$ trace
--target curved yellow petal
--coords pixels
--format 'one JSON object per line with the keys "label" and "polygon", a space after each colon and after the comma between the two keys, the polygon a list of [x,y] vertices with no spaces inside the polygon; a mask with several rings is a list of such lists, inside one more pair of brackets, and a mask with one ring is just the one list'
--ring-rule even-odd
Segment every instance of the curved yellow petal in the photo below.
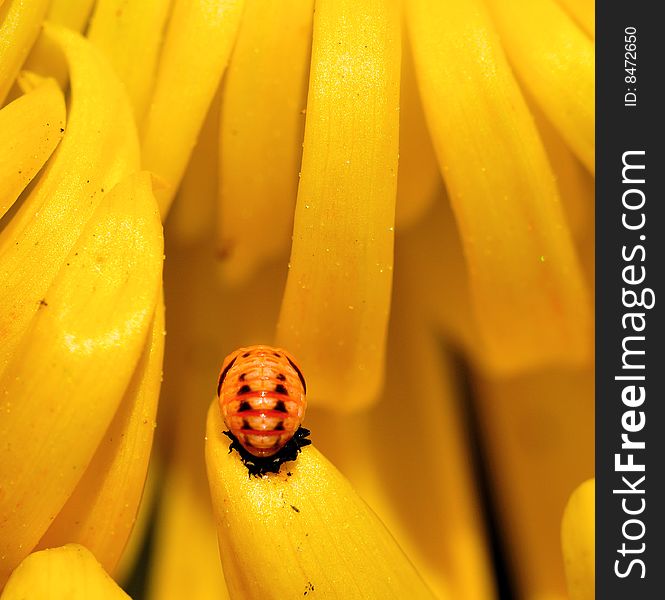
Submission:
{"label": "curved yellow petal", "polygon": [[83,31],[87,23],[96,0],[51,0],[47,13],[46,19],[50,22],[64,26],[74,31],[79,32]]}
{"label": "curved yellow petal", "polygon": [[[70,542],[80,543],[91,551],[107,572],[114,574],[134,524],[143,492],[151,449],[161,382],[164,345],[164,307],[161,299],[155,310],[151,331],[131,380],[115,415],[86,471],[64,506],[39,543],[40,548],[54,547]],[[147,198],[137,197],[137,202],[146,202]]]}
{"label": "curved yellow petal", "polygon": [[156,73],[156,68],[165,24],[171,4],[170,0],[142,0],[138,2],[127,2],[127,0],[98,0],[87,33],[88,39],[103,52],[124,84],[131,100],[137,122],[140,123],[147,108]]}
{"label": "curved yellow petal", "polygon": [[228,452],[228,439],[221,433],[225,429],[217,401],[209,409],[206,442],[206,460],[224,570],[231,597],[262,600],[301,597],[309,594],[354,599],[379,598],[383,599],[434,598],[431,593],[385,527],[339,472],[313,447],[306,447],[294,462],[283,466],[280,473],[259,478],[249,477],[237,454]]}
{"label": "curved yellow petal", "polygon": [[595,596],[595,479],[590,479],[579,486],[572,494],[566,506],[561,526],[562,546],[567,583],[571,600],[594,600]]}
{"label": "curved yellow petal", "polygon": [[7,0],[4,4],[0,6],[0,105],[1,107],[19,71],[39,33],[49,0]]}
{"label": "curved yellow petal", "polygon": [[[166,225],[169,232],[168,239],[178,246],[190,247],[213,239],[218,199],[218,168],[220,88],[211,103],[199,136],[190,158],[174,202],[170,210]],[[214,264],[210,268],[214,270]]]}
{"label": "curved yellow petal", "polygon": [[[191,465],[181,460],[182,456],[176,454],[168,469],[159,505],[154,548],[150,568],[150,578],[148,598],[156,600],[181,600],[186,597],[195,600],[228,600],[229,596],[220,562],[215,523],[210,502],[209,493],[192,473]],[[183,540],[186,540],[186,551],[183,553]]]}
{"label": "curved yellow petal", "polygon": [[554,596],[566,598],[566,586],[561,549],[561,517],[571,492],[580,482],[594,474],[594,376],[592,368],[581,371],[549,369],[506,380],[482,380],[478,386],[478,413],[501,522],[514,568],[517,574],[520,596],[527,598]]}
{"label": "curved yellow petal", "polygon": [[166,181],[167,185],[157,196],[162,216],[166,215],[183,174],[210,104],[227,63],[234,42],[245,0],[175,0],[159,61],[153,92],[142,130],[142,149],[143,167],[154,172]]}
{"label": "curved yellow petal", "polygon": [[594,0],[557,0],[593,40],[595,38],[595,4]]}
{"label": "curved yellow petal", "polygon": [[34,553],[27,557],[15,571],[0,596],[1,600],[130,600],[128,595],[109,577],[91,553],[83,546],[73,544]]}
{"label": "curved yellow petal", "polygon": [[404,230],[417,222],[422,218],[436,198],[438,189],[441,185],[441,178],[437,161],[425,118],[416,79],[411,47],[405,31],[402,42],[402,57],[400,95],[399,156],[395,221],[397,232]]}
{"label": "curved yellow petal", "polygon": [[547,157],[530,114],[501,49],[488,14],[480,1],[442,2],[434,0],[410,0],[406,5],[417,74],[429,127],[460,231],[469,271],[472,301],[483,340],[496,369],[514,373],[527,368],[558,362],[576,365],[589,363],[592,337],[589,300]]}
{"label": "curved yellow petal", "polygon": [[153,451],[151,458],[142,495],[135,522],[119,561],[113,573],[114,578],[125,588],[130,584],[132,577],[140,570],[139,563],[143,558],[145,546],[150,543],[148,537],[153,534],[152,527],[159,490],[158,486],[160,474],[161,464]]}
{"label": "curved yellow petal", "polygon": [[71,72],[71,99],[65,135],[28,197],[0,234],[0,374],[29,323],[41,306],[40,302],[88,220],[104,195],[121,179],[139,168],[138,139],[129,104],[121,85],[108,65],[91,45],[78,35],[61,28],[45,25],[44,35],[67,57]]}
{"label": "curved yellow petal", "polygon": [[62,92],[53,80],[44,80],[33,89],[10,104],[0,110],[0,130],[2,134],[0,141],[0,218],[4,215],[27,185],[35,176],[50,156],[62,137],[65,125],[65,104]]}
{"label": "curved yellow petal", "polygon": [[220,122],[220,196],[217,231],[219,253],[224,276],[231,282],[246,281],[260,264],[287,251],[293,229],[293,218],[301,159],[314,4],[314,0],[248,0],[237,40],[225,79]]}
{"label": "curved yellow petal", "polygon": [[277,343],[294,353],[306,374],[311,401],[349,412],[374,403],[382,384],[392,276],[395,192],[398,146],[398,104],[400,56],[400,15],[395,0],[319,0],[316,5],[313,45],[301,179],[298,192],[290,267],[277,332]]}
{"label": "curved yellow petal", "polygon": [[[44,36],[40,36],[32,48],[25,64],[25,69],[42,74],[47,74],[55,79],[64,90],[68,80],[67,64],[63,60],[57,47],[51,40]],[[51,0],[46,15],[46,20],[50,23],[63,26],[72,31],[82,33],[87,25],[95,0]]]}
{"label": "curved yellow petal", "polygon": [[476,364],[482,365],[484,371],[488,368],[487,353],[482,341],[470,301],[469,277],[458,229],[447,196],[440,194],[433,205],[419,224],[396,236],[396,254],[402,266],[400,277],[419,300],[419,309],[431,323],[448,338],[449,342],[464,353]]}
{"label": "curved yellow petal", "polygon": [[565,213],[568,225],[577,243],[586,240],[594,230],[594,178],[584,167],[554,127],[545,117],[538,107],[531,105],[532,111],[542,140],[554,172]]}
{"label": "curved yellow petal", "polygon": [[593,43],[554,0],[488,0],[501,37],[501,41],[523,85],[528,89],[542,109],[589,171],[594,174],[595,138],[594,134],[595,68]]}
{"label": "curved yellow petal", "polygon": [[478,493],[470,466],[470,446],[456,386],[455,374],[436,337],[429,329],[419,290],[413,287],[407,271],[410,263],[404,260],[398,234],[395,272],[396,278],[389,337],[386,386],[379,404],[351,419],[310,408],[305,421],[317,446],[344,474],[387,526],[400,545],[438,597],[471,600],[489,600],[496,597],[486,535],[478,504]]}
{"label": "curved yellow petal", "polygon": [[77,485],[102,439],[129,383],[143,348],[157,300],[163,256],[163,241],[158,211],[151,190],[150,177],[145,173],[128,178],[106,195],[62,265],[59,273],[39,304],[39,311],[0,379],[0,487],[0,582],[33,549]]}

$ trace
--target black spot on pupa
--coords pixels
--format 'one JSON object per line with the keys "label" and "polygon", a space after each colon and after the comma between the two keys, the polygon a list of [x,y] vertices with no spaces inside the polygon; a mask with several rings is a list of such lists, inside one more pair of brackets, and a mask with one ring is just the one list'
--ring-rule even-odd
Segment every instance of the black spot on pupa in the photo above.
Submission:
{"label": "black spot on pupa", "polygon": [[239,381],[245,381],[246,375],[246,373],[242,373],[238,378]]}
{"label": "black spot on pupa", "polygon": [[274,391],[277,393],[285,395],[288,395],[288,392],[284,386],[285,385],[279,384],[277,384]]}
{"label": "black spot on pupa", "polygon": [[217,394],[219,396],[223,382],[228,372],[236,361],[237,357],[235,357],[226,367],[222,372],[218,383]]}
{"label": "black spot on pupa", "polygon": [[280,354],[276,352],[274,352],[273,355],[278,358],[281,358],[281,354]]}
{"label": "black spot on pupa", "polygon": [[246,352],[241,356],[244,358],[248,357],[249,355],[250,357],[250,352]]}
{"label": "black spot on pupa", "polygon": [[279,400],[275,405],[273,409],[273,410],[281,412],[286,413],[288,412],[283,401]]}
{"label": "black spot on pupa", "polygon": [[306,385],[304,377],[302,374],[300,370],[294,362],[288,357],[287,356],[287,360],[297,373],[301,382],[303,386],[303,390],[306,394]]}
{"label": "black spot on pupa", "polygon": [[249,423],[246,419],[243,419],[243,427],[241,428],[246,429],[253,430],[253,429]]}
{"label": "black spot on pupa", "polygon": [[281,381],[285,381],[286,380],[286,376],[282,373],[280,373],[277,375],[277,379]]}
{"label": "black spot on pupa", "polygon": [[242,395],[251,392],[251,389],[249,385],[245,384],[238,390],[237,395]]}
{"label": "black spot on pupa", "polygon": [[284,430],[284,426],[282,421],[278,422],[274,429],[276,431],[282,431]]}
{"label": "black spot on pupa", "polygon": [[252,408],[248,401],[244,401],[242,402],[241,402],[238,412],[242,412],[252,410]]}

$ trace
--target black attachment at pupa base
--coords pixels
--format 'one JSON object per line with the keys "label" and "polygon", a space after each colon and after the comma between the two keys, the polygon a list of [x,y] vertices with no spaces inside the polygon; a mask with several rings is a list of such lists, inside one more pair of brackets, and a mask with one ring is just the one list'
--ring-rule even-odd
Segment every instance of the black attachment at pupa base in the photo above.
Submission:
{"label": "black attachment at pupa base", "polygon": [[258,477],[268,473],[278,473],[282,464],[286,462],[295,460],[303,447],[311,444],[311,440],[307,439],[311,431],[300,426],[291,439],[274,455],[267,457],[257,457],[249,453],[240,443],[236,437],[229,431],[222,432],[232,441],[229,447],[229,453],[235,449],[238,453],[244,465],[247,467],[249,476],[254,476]]}

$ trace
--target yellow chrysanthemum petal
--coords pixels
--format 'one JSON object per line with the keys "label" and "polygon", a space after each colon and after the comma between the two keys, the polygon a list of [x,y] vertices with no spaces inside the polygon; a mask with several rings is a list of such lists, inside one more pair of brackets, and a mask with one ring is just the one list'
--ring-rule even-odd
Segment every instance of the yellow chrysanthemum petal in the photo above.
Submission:
{"label": "yellow chrysanthemum petal", "polygon": [[[59,546],[69,542],[79,543],[91,551],[107,572],[114,573],[135,521],[145,482],[153,436],[162,371],[164,343],[164,308],[161,299],[155,311],[152,327],[136,369],[115,415],[84,475],[39,544],[40,548]],[[135,201],[145,203],[155,199],[138,196]],[[144,187],[144,193],[150,194],[149,187]]]}
{"label": "yellow chrysanthemum petal", "polygon": [[318,0],[316,8],[302,170],[296,209],[291,262],[278,328],[277,343],[295,353],[306,375],[311,402],[320,402],[345,412],[372,404],[382,384],[392,275],[394,214],[398,144],[400,44],[400,15],[395,0]]}
{"label": "yellow chrysanthemum petal", "polygon": [[417,74],[430,130],[461,235],[469,270],[471,295],[481,334],[495,370],[510,372],[558,361],[579,365],[589,361],[591,345],[591,322],[589,301],[549,164],[529,111],[508,66],[484,6],[479,1],[441,2],[433,0],[413,0],[406,3]]}
{"label": "yellow chrysanthemum petal", "polygon": [[46,19],[50,22],[64,26],[76,32],[82,32],[88,22],[91,12],[96,0],[51,0],[47,13]]}
{"label": "yellow chrysanthemum petal", "polygon": [[548,370],[505,381],[483,381],[479,387],[478,408],[486,450],[503,526],[522,597],[533,598],[552,596],[567,597],[561,548],[561,517],[571,492],[579,482],[591,476],[594,470],[594,385],[593,370],[583,371]]}
{"label": "yellow chrysanthemum petal", "polygon": [[307,594],[336,596],[347,600],[373,598],[389,599],[432,598],[432,594],[382,523],[337,470],[311,446],[305,448],[295,462],[284,465],[280,473],[259,478],[249,477],[237,454],[228,452],[228,440],[222,433],[224,426],[218,404],[215,400],[209,409],[206,442],[206,458],[224,571],[231,596],[262,600],[301,597]]}
{"label": "yellow chrysanthemum petal", "polygon": [[65,104],[63,95],[54,80],[45,80],[26,94],[0,110],[0,129],[2,136],[0,143],[0,218],[4,215],[27,185],[42,167],[62,138],[65,125]]}
{"label": "yellow chrysanthemum petal", "polygon": [[[68,79],[67,64],[63,59],[57,46],[48,36],[40,36],[32,48],[24,66],[25,69],[42,74],[47,74],[55,79],[63,90],[65,89]],[[82,33],[87,25],[95,0],[51,0],[45,19],[50,23],[63,26],[70,30]]]}
{"label": "yellow chrysanthemum petal", "polygon": [[130,600],[128,595],[122,591],[103,569],[92,554],[83,546],[72,544],[61,547],[37,552],[26,558],[13,574],[0,598],[1,600]]}
{"label": "yellow chrysanthemum petal", "polygon": [[470,301],[469,279],[458,230],[447,197],[440,194],[435,203],[416,226],[398,235],[396,239],[397,256],[403,265],[401,277],[419,300],[419,309],[438,330],[445,334],[451,343],[459,349],[464,351],[473,362],[486,367],[487,359]]}
{"label": "yellow chrysanthemum petal", "polygon": [[[193,475],[191,466],[176,455],[169,467],[159,506],[154,551],[151,562],[148,598],[156,600],[181,600],[186,597],[198,600],[227,600],[229,596],[220,562],[215,523],[210,502],[209,493]],[[186,551],[183,551],[183,540],[186,540]],[[200,437],[194,438],[200,442]]]}
{"label": "yellow chrysanthemum petal", "polygon": [[171,4],[170,0],[142,0],[138,2],[129,2],[125,0],[98,0],[87,34],[90,41],[104,53],[125,85],[132,104],[137,122],[140,123],[147,108],[156,73],[156,67],[165,24]]}
{"label": "yellow chrysanthemum petal", "polygon": [[260,264],[287,251],[293,229],[293,217],[301,158],[314,0],[247,0],[242,22],[225,81],[220,122],[220,197],[217,232],[219,253],[224,276],[231,282],[246,281]]}
{"label": "yellow chrysanthemum petal", "polygon": [[165,216],[184,172],[210,103],[226,66],[236,35],[245,0],[175,0],[160,57],[153,94],[143,127],[142,144],[143,167],[154,172],[166,181],[167,187],[157,194],[161,212]]}
{"label": "yellow chrysanthemum petal", "polygon": [[371,409],[350,419],[310,409],[305,422],[318,446],[343,473],[388,527],[438,597],[471,600],[489,600],[495,596],[491,565],[487,550],[487,541],[477,503],[478,492],[471,477],[468,441],[461,412],[461,399],[457,397],[452,369],[443,359],[441,348],[433,334],[425,329],[426,316],[419,307],[421,299],[407,277],[410,263],[404,261],[398,235],[395,291],[390,328],[386,386],[381,402]]}
{"label": "yellow chrysanthemum petal", "polygon": [[595,39],[595,4],[594,0],[557,0],[566,10],[582,27],[587,34],[593,39]]}
{"label": "yellow chrysanthemum petal", "polygon": [[545,117],[537,106],[531,106],[539,132],[555,174],[568,225],[577,242],[585,239],[592,235],[594,226],[594,180],[592,175],[587,171],[568,146],[557,131]]}
{"label": "yellow chrysanthemum petal", "polygon": [[199,136],[182,179],[175,202],[171,208],[166,226],[169,232],[168,239],[172,240],[176,245],[189,247],[212,239],[215,226],[219,184],[218,176],[220,88],[211,103]]}
{"label": "yellow chrysanthemum petal", "polygon": [[578,487],[570,497],[563,516],[561,533],[562,539],[562,546],[567,582],[571,600],[594,600],[595,596],[595,479],[590,479]]}
{"label": "yellow chrysanthemum petal", "polygon": [[554,0],[488,0],[501,35],[501,41],[522,83],[530,92],[566,141],[591,173],[595,172],[594,157],[595,142],[594,131],[594,91],[595,72],[593,43]]}
{"label": "yellow chrysanthemum petal", "polygon": [[0,107],[3,103],[39,32],[49,1],[45,0],[8,0],[0,6]]}
{"label": "yellow chrysanthemum petal", "polygon": [[161,463],[152,452],[151,458],[139,507],[135,522],[119,561],[113,574],[114,578],[124,587],[138,570],[139,561],[143,558],[142,554],[150,534],[158,495],[161,491],[158,487],[161,470]]}
{"label": "yellow chrysanthemum petal", "polygon": [[[91,460],[109,425],[138,362],[156,305],[161,276],[163,249],[161,226],[148,175],[142,174],[126,179],[105,196],[62,265],[59,273],[39,305],[39,311],[0,379],[0,440],[0,560],[0,582],[34,548],[73,491]],[[34,260],[31,268],[38,273]]]}
{"label": "yellow chrysanthemum petal", "polygon": [[402,42],[402,56],[400,98],[399,151],[399,160],[395,222],[397,232],[409,227],[421,219],[437,196],[437,189],[442,185],[438,165],[426,123],[416,79],[410,43],[405,31]]}
{"label": "yellow chrysanthemum petal", "polygon": [[40,302],[93,211],[107,192],[122,178],[139,168],[138,140],[128,101],[120,83],[107,64],[90,44],[79,36],[63,29],[45,25],[44,34],[65,54],[70,66],[72,83],[71,102],[65,135],[28,197],[0,234],[0,374],[29,323],[41,306]]}

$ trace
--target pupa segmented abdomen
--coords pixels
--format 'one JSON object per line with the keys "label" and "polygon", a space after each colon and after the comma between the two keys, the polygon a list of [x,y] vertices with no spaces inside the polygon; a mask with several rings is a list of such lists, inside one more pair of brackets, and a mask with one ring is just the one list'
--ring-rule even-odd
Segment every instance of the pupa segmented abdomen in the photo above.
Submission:
{"label": "pupa segmented abdomen", "polygon": [[293,357],[285,350],[263,345],[258,345],[239,349],[228,355],[223,363],[218,385],[218,393],[221,411],[226,425],[242,446],[252,455],[258,457],[268,457],[277,453],[293,436],[298,429],[304,417],[306,406],[306,385],[302,374]]}

